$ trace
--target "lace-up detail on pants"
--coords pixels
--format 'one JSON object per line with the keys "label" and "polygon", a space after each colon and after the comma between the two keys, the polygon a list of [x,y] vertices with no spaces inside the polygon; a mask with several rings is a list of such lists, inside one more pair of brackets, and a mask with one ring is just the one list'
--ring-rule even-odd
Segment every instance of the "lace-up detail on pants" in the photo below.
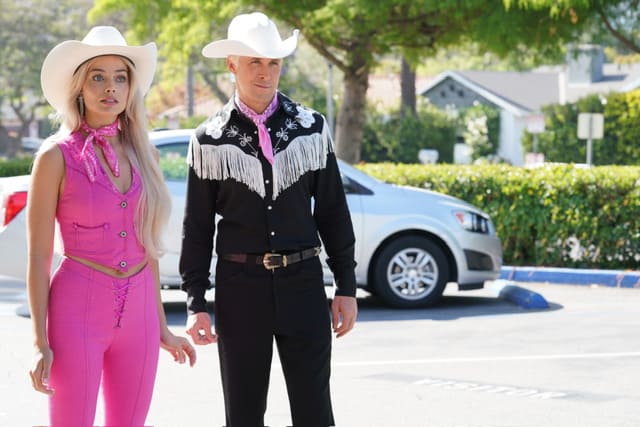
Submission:
{"label": "lace-up detail on pants", "polygon": [[114,328],[120,328],[122,319],[124,315],[126,302],[129,289],[131,282],[127,281],[123,283],[113,282],[112,287],[113,292],[114,296],[115,308],[114,307],[115,321]]}

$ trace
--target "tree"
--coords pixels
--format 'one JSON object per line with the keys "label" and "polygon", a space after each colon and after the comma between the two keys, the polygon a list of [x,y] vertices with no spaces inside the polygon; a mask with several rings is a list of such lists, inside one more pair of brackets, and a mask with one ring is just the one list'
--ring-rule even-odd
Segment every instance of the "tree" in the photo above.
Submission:
{"label": "tree", "polygon": [[[518,7],[535,8],[547,10],[552,16],[561,17],[568,17],[574,22],[584,28],[590,29],[585,36],[588,40],[583,37],[582,41],[591,41],[598,42],[604,39],[610,40],[612,36],[624,50],[640,53],[640,0],[599,0],[595,1],[567,0],[560,2],[556,0],[517,0]],[[505,4],[510,7],[515,0],[505,0]]]}
{"label": "tree", "polygon": [[[93,22],[106,16],[125,12],[133,42],[139,43],[143,40],[155,40],[159,49],[159,71],[163,78],[160,84],[171,87],[184,84],[189,70],[198,74],[213,96],[222,103],[227,103],[230,94],[222,81],[229,72],[222,61],[208,61],[200,54],[201,48],[215,37],[225,35],[228,21],[235,13],[237,6],[232,2],[197,0],[183,0],[178,5],[170,0],[97,0],[89,13],[89,20]],[[169,87],[166,92],[173,92]],[[193,95],[186,93],[186,98]]]}
{"label": "tree", "polygon": [[196,51],[213,38],[223,38],[230,15],[256,7],[276,19],[300,30],[308,43],[343,73],[343,99],[339,107],[336,131],[336,149],[338,157],[352,163],[359,161],[365,114],[365,104],[369,73],[380,57],[398,47],[406,57],[421,58],[431,55],[439,48],[475,40],[484,48],[505,55],[516,52],[526,55],[534,54],[543,55],[557,51],[561,45],[575,36],[579,25],[565,15],[553,15],[541,8],[513,6],[506,8],[501,1],[490,7],[485,0],[470,0],[463,2],[456,0],[380,0],[373,5],[370,0],[307,0],[284,5],[280,0],[257,1],[183,0],[176,7],[168,0],[151,2],[147,0],[97,0],[94,13],[99,14],[124,8],[128,10],[135,29],[143,35],[154,30],[158,35],[158,42],[172,46],[173,55],[180,54],[185,61],[191,52]]}
{"label": "tree", "polygon": [[409,114],[416,114],[416,87],[415,83],[416,79],[416,74],[415,70],[407,61],[404,57],[401,60],[401,71],[400,75],[401,91],[401,97],[400,110],[403,117]]}
{"label": "tree", "polygon": [[[28,1],[14,2],[3,1],[0,10],[0,101],[0,105],[6,105],[20,122],[16,136],[7,140],[6,154],[11,157],[19,150],[21,137],[26,135],[36,116],[36,110],[41,107],[47,105],[41,94],[40,83],[40,70],[43,60],[50,49],[61,40],[77,38],[79,31],[84,31],[84,14],[89,8],[88,0],[71,0],[52,2],[45,0],[32,0]],[[1,134],[8,134],[6,127],[6,118],[0,117]]]}

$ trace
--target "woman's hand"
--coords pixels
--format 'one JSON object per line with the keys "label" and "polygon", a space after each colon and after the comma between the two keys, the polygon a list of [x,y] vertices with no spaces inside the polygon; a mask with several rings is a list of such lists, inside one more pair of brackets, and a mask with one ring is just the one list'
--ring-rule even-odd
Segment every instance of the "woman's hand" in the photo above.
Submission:
{"label": "woman's hand", "polygon": [[48,345],[40,347],[36,346],[36,352],[32,369],[28,372],[31,378],[32,386],[35,390],[48,395],[52,395],[55,391],[49,387],[49,376],[53,359],[53,353]]}
{"label": "woman's hand", "polygon": [[175,361],[181,364],[185,363],[188,357],[190,366],[193,366],[196,362],[196,351],[186,338],[174,335],[167,328],[161,335],[161,342],[160,344],[161,348],[169,352],[173,357]]}

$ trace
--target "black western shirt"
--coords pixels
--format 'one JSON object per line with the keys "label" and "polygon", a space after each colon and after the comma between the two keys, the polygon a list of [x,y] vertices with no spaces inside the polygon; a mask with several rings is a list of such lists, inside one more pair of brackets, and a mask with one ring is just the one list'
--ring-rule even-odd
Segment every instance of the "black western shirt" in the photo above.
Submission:
{"label": "black western shirt", "polygon": [[187,306],[189,313],[206,312],[204,295],[209,286],[210,265],[216,226],[216,213],[219,217],[215,246],[217,254],[240,254],[289,253],[323,245],[327,256],[327,262],[335,278],[336,295],[356,296],[354,250],[355,238],[330,134],[323,116],[278,93],[279,107],[266,122],[274,152],[274,165],[269,164],[259,148],[257,126],[237,109],[232,98],[223,109],[198,127],[191,139],[188,156],[189,167],[180,263],[183,290],[188,294]]}

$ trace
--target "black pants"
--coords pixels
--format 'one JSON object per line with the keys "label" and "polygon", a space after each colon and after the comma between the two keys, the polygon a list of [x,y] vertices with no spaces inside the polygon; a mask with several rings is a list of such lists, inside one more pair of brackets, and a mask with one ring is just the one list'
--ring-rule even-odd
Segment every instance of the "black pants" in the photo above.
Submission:
{"label": "black pants", "polygon": [[318,257],[271,271],[259,265],[235,263],[219,259],[216,271],[215,306],[215,327],[219,337],[218,346],[225,404],[227,427],[263,427],[264,423],[274,338],[286,382],[293,427],[326,427],[334,425],[330,394],[331,327],[329,309],[322,279],[322,269]]}

